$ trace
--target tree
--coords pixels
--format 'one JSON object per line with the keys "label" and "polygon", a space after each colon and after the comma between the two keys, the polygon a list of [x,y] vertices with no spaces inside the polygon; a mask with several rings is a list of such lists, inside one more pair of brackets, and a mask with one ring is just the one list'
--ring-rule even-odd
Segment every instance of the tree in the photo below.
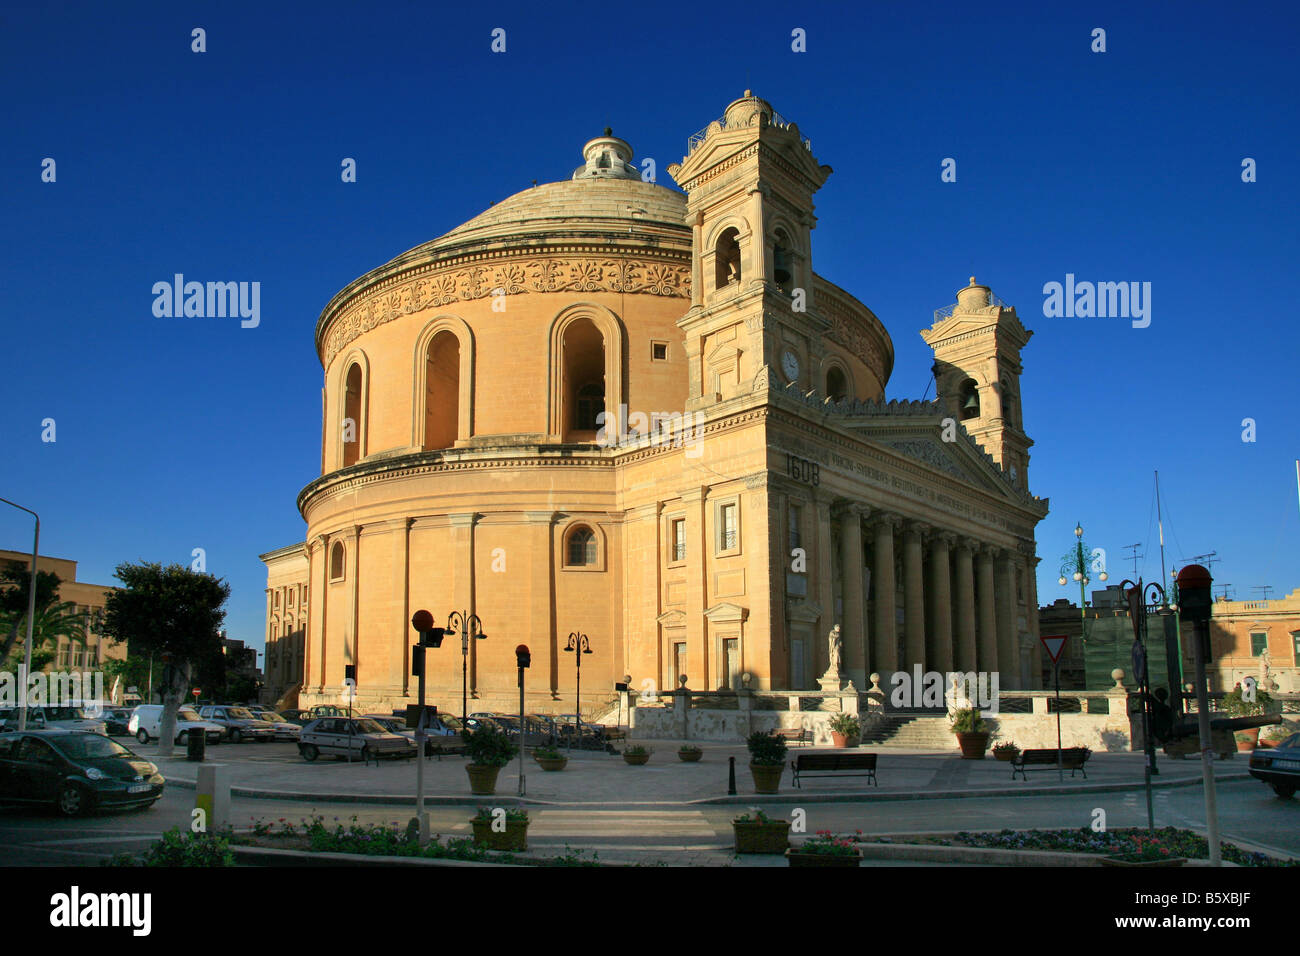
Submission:
{"label": "tree", "polygon": [[164,707],[159,729],[159,757],[171,756],[178,708],[191,683],[191,673],[195,666],[210,660],[213,653],[221,653],[220,626],[225,616],[224,604],[230,595],[230,585],[210,574],[196,572],[185,566],[175,564],[164,567],[157,563],[120,564],[114,573],[124,586],[108,595],[103,624],[104,633],[119,642],[130,638],[137,653],[155,653],[164,664],[161,685]]}
{"label": "tree", "polygon": [[[58,591],[62,581],[54,572],[37,571],[35,614],[33,620],[32,673],[42,671],[54,658],[54,652],[44,650],[49,643],[56,646],[60,637],[85,643],[90,623],[89,615],[76,609],[76,604],[58,601]],[[12,669],[25,658],[19,638],[25,639],[26,616],[31,578],[29,569],[16,562],[9,562],[0,572],[0,629],[5,632],[4,642],[0,649],[0,666]]]}

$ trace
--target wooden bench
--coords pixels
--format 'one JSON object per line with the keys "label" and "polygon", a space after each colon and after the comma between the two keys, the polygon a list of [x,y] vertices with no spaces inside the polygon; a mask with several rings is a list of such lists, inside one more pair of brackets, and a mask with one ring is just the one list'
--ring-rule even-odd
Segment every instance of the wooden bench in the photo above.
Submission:
{"label": "wooden bench", "polygon": [[807,728],[779,728],[773,731],[773,735],[788,742],[811,743],[813,738],[811,730]]}
{"label": "wooden bench", "polygon": [[801,776],[815,777],[836,775],[853,776],[867,776],[872,784],[878,786],[876,775],[877,753],[858,753],[835,752],[831,753],[801,753],[791,763],[794,784],[801,789]]}
{"label": "wooden bench", "polygon": [[[1058,750],[1054,749],[1029,749],[1022,752],[1012,762],[1014,780],[1018,772],[1022,779],[1027,779],[1025,770],[1050,770],[1058,767]],[[1065,748],[1060,751],[1062,768],[1070,769],[1072,778],[1077,770],[1087,778],[1084,766],[1091,754],[1089,749],[1081,747]]]}

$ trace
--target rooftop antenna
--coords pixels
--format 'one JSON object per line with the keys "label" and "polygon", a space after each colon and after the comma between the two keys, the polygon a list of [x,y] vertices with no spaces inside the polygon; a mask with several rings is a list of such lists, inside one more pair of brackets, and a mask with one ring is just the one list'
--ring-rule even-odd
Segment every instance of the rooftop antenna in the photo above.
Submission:
{"label": "rooftop antenna", "polygon": [[1141,542],[1128,545],[1122,547],[1126,550],[1130,550],[1133,552],[1130,558],[1134,564],[1134,578],[1138,577],[1138,560],[1144,556],[1137,553],[1137,548],[1141,546]]}
{"label": "rooftop antenna", "polygon": [[1228,596],[1228,588],[1232,586],[1229,584],[1215,584],[1214,587],[1217,588],[1223,588],[1223,593],[1220,598],[1225,601],[1231,600]]}
{"label": "rooftop antenna", "polygon": [[1268,592],[1272,590],[1272,586],[1253,586],[1250,590],[1262,592],[1263,595],[1262,600],[1266,602],[1268,599]]}
{"label": "rooftop antenna", "polygon": [[1213,551],[1208,553],[1195,555],[1192,558],[1183,560],[1196,563],[1203,563],[1207,570],[1212,571],[1212,563],[1218,563],[1222,560],[1216,558],[1217,552]]}

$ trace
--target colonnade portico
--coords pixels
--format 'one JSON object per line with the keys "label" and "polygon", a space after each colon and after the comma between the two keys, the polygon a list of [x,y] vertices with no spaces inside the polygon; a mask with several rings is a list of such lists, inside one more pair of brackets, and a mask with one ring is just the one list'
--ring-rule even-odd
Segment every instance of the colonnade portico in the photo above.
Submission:
{"label": "colonnade portico", "polygon": [[[841,625],[844,675],[860,689],[867,689],[871,672],[887,675],[920,663],[925,671],[998,672],[1001,688],[1022,686],[1022,653],[1037,636],[1028,620],[1030,591],[1017,594],[1017,571],[1032,579],[1035,559],[1021,545],[1008,547],[861,504],[822,496],[814,510],[816,546],[810,550],[810,569],[828,569],[830,573],[814,573],[810,589],[820,608],[835,610],[823,614],[816,627],[822,637],[835,624]],[[819,657],[814,664],[819,675],[826,662]]]}

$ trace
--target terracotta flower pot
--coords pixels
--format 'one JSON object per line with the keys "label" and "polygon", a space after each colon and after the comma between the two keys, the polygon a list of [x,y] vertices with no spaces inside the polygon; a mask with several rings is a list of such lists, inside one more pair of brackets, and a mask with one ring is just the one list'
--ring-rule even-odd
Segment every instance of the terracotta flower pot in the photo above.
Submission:
{"label": "terracotta flower pot", "polygon": [[650,753],[629,753],[625,751],[622,755],[627,764],[638,766],[646,764],[650,757]]}
{"label": "terracotta flower pot", "polygon": [[1234,735],[1238,752],[1249,752],[1255,749],[1258,743],[1260,728],[1257,727],[1236,731]]}
{"label": "terracotta flower pot", "polygon": [[964,759],[984,759],[986,749],[991,735],[987,732],[956,733],[963,760]]}
{"label": "terracotta flower pot", "polygon": [[534,758],[543,771],[562,771],[567,764],[568,757],[562,756],[554,758],[539,757]]}
{"label": "terracotta flower pot", "polygon": [[489,849],[515,852],[527,850],[526,838],[529,821],[506,820],[504,831],[499,832],[492,830],[492,820],[484,821],[476,818],[471,820],[475,844]]}
{"label": "terracotta flower pot", "polygon": [[831,733],[833,747],[842,749],[850,746],[850,736],[833,730]]}
{"label": "terracotta flower pot", "polygon": [[696,762],[700,761],[703,755],[703,751],[685,751],[679,750],[678,755],[679,759],[684,762]]}
{"label": "terracotta flower pot", "polygon": [[842,855],[838,854],[806,853],[794,848],[785,850],[785,856],[790,867],[858,867],[863,859],[862,851],[858,849],[852,854]]}
{"label": "terracotta flower pot", "polygon": [[766,823],[760,822],[733,822],[735,841],[735,852],[747,854],[771,854],[784,853],[788,848],[788,833],[791,824],[787,821],[771,821]]}
{"label": "terracotta flower pot", "polygon": [[1006,762],[1012,762],[1019,754],[1019,750],[995,750],[992,750],[996,760]]}
{"label": "terracotta flower pot", "polygon": [[470,781],[471,793],[475,795],[494,795],[496,782],[501,768],[494,766],[467,764],[465,768]]}
{"label": "terracotta flower pot", "polygon": [[777,793],[784,770],[784,764],[770,765],[759,765],[751,762],[749,766],[754,782],[755,791],[759,793]]}

